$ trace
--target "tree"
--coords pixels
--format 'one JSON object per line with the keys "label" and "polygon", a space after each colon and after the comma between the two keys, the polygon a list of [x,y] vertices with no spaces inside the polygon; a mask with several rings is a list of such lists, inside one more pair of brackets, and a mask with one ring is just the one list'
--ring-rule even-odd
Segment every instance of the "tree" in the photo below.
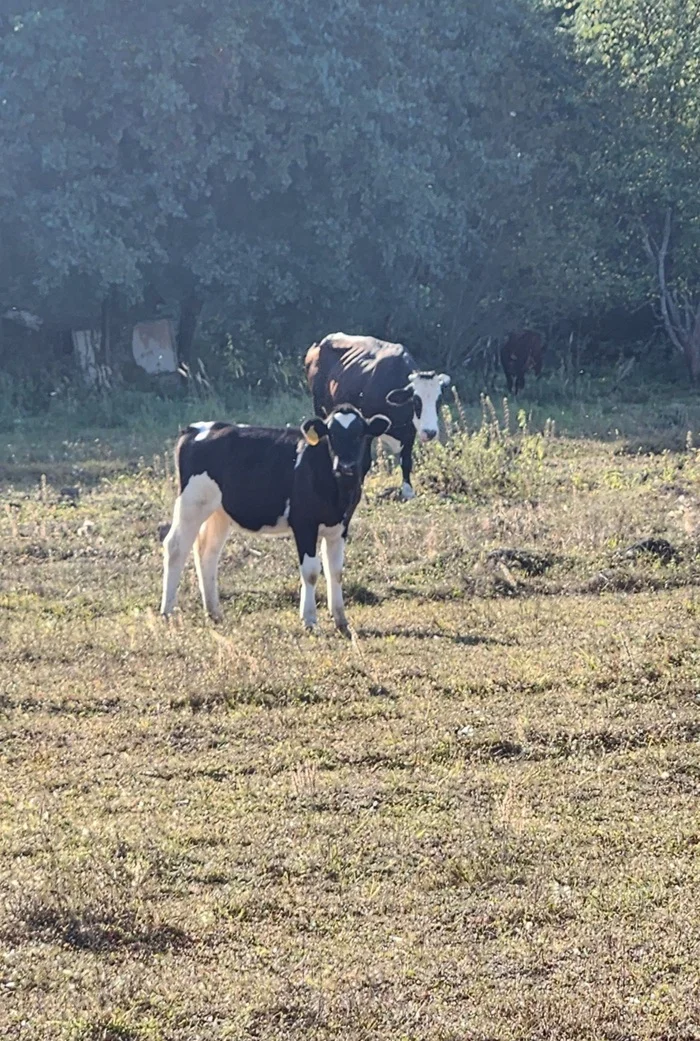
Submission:
{"label": "tree", "polygon": [[683,356],[692,382],[697,382],[700,377],[700,299],[693,299],[689,292],[669,287],[666,268],[671,237],[672,215],[670,207],[665,214],[662,238],[658,244],[654,241],[646,228],[643,229],[644,246],[648,256],[655,269],[658,281],[660,308],[664,327],[672,343]]}
{"label": "tree", "polygon": [[187,341],[197,315],[216,333],[231,332],[247,355],[259,355],[267,343],[297,355],[310,340],[335,327],[389,334],[457,364],[478,335],[499,334],[526,317],[539,322],[589,310],[611,293],[604,206],[587,212],[585,160],[595,136],[581,74],[549,16],[524,0],[448,0],[437,7],[426,0],[385,0],[369,12],[362,0],[255,0],[154,0],[145,7],[134,0],[48,0],[40,8],[17,0],[0,37],[0,141],[6,173],[0,188],[0,297],[65,323],[97,322],[106,298],[115,310],[157,305],[172,312],[187,304],[180,326]]}
{"label": "tree", "polygon": [[[596,149],[591,153],[590,180],[616,228],[609,239],[632,296],[649,296],[657,282],[663,324],[673,343],[684,355],[690,376],[694,381],[700,373],[692,329],[691,300],[700,287],[700,203],[697,188],[697,171],[700,160],[700,0],[579,0],[565,16],[579,55],[590,75],[590,89],[602,114]],[[672,211],[675,215],[673,271],[669,276]],[[645,257],[653,259],[651,270],[642,266]]]}

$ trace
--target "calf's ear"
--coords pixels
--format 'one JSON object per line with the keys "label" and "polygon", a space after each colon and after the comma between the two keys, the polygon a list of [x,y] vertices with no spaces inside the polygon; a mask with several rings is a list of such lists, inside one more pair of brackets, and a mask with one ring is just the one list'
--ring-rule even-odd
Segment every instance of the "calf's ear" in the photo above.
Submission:
{"label": "calf's ear", "polygon": [[413,387],[409,385],[403,388],[398,388],[390,391],[386,396],[387,403],[394,405],[402,405],[410,401],[413,395]]}
{"label": "calf's ear", "polygon": [[437,377],[441,387],[445,387],[451,385],[451,380],[450,376],[444,373],[442,373]]}
{"label": "calf's ear", "polygon": [[378,414],[367,421],[367,431],[370,436],[374,437],[378,437],[387,432],[391,426],[391,422],[389,418],[382,414]]}
{"label": "calf's ear", "polygon": [[322,419],[316,417],[306,420],[301,425],[301,431],[305,439],[309,445],[313,446],[317,445],[322,438],[328,436],[328,429]]}

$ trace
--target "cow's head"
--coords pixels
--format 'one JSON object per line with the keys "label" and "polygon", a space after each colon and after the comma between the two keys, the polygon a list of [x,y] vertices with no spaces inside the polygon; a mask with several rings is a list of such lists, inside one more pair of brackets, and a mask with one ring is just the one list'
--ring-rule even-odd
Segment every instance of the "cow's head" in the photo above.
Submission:
{"label": "cow's head", "polygon": [[352,405],[342,405],[332,411],[325,420],[318,417],[304,421],[301,426],[302,433],[307,443],[312,446],[318,445],[322,439],[326,438],[334,475],[340,479],[355,479],[363,477],[362,468],[367,438],[379,437],[389,429],[391,422],[386,416],[379,414],[367,420]]}
{"label": "cow's head", "polygon": [[437,406],[443,387],[450,385],[450,377],[444,373],[438,374],[432,371],[411,373],[406,386],[390,391],[386,398],[387,403],[398,406],[403,405],[413,400],[413,423],[421,441],[426,442],[435,438],[438,431],[438,417]]}

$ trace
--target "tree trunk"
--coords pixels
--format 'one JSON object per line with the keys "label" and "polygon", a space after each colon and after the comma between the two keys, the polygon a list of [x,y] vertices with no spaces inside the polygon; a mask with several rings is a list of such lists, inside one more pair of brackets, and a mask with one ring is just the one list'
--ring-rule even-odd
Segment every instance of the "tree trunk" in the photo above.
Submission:
{"label": "tree trunk", "polygon": [[71,334],[74,350],[80,371],[87,386],[97,390],[104,390],[112,387],[115,381],[114,330],[112,295],[108,294],[103,301],[101,307],[99,328],[71,330]]}
{"label": "tree trunk", "polygon": [[112,381],[112,373],[104,355],[104,343],[101,330],[95,329],[84,329],[71,332],[76,359],[85,384],[92,389],[100,390],[110,388]]}
{"label": "tree trunk", "polygon": [[652,239],[648,229],[642,226],[643,240],[646,252],[655,267],[659,288],[659,298],[661,315],[665,329],[671,341],[684,357],[691,382],[696,385],[700,378],[700,301],[692,298],[691,294],[672,289],[668,284],[666,274],[666,261],[670,243],[672,215],[671,209],[667,208],[665,215],[662,238],[658,246]]}
{"label": "tree trunk", "polygon": [[684,345],[684,355],[690,379],[693,384],[700,382],[700,343],[688,340]]}
{"label": "tree trunk", "polygon": [[177,342],[178,362],[191,366],[194,360],[192,356],[194,340],[197,324],[203,305],[203,301],[197,297],[195,293],[191,293],[181,304],[180,315],[177,332]]}

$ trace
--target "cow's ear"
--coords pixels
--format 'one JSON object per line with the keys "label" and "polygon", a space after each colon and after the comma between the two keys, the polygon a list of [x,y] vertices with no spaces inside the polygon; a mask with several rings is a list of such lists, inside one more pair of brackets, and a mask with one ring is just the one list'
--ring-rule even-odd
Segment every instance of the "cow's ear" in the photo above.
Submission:
{"label": "cow's ear", "polygon": [[413,396],[413,388],[410,384],[409,386],[392,390],[386,395],[386,401],[390,404],[399,406],[407,403]]}
{"label": "cow's ear", "polygon": [[446,387],[451,384],[451,380],[450,376],[444,373],[438,374],[438,380],[441,387]]}
{"label": "cow's ear", "polygon": [[313,446],[317,445],[322,438],[328,436],[328,429],[322,419],[316,417],[306,420],[301,425],[301,431],[305,439],[309,445]]}
{"label": "cow's ear", "polygon": [[367,421],[367,431],[370,436],[374,437],[378,437],[386,433],[391,426],[391,420],[386,416],[382,414],[378,414]]}

